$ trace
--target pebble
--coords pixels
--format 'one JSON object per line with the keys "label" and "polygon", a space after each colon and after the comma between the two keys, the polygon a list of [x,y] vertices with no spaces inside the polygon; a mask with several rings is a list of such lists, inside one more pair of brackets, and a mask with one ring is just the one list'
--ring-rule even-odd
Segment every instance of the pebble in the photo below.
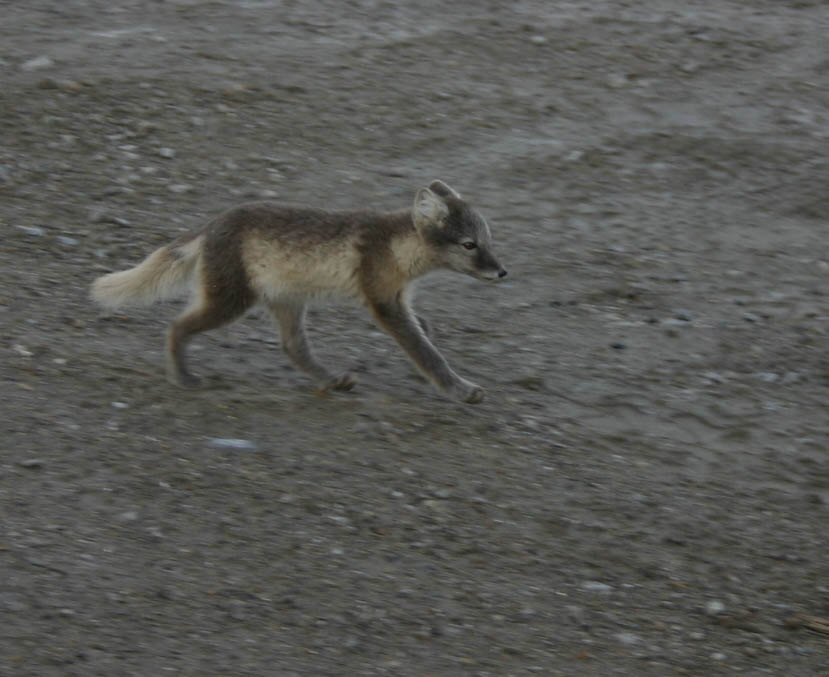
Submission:
{"label": "pebble", "polygon": [[428,508],[439,513],[445,513],[449,511],[449,507],[445,501],[431,499],[427,499],[421,502],[422,507]]}
{"label": "pebble", "polygon": [[38,237],[41,237],[45,235],[45,231],[43,228],[35,226],[17,226],[17,228],[25,233],[25,234]]}
{"label": "pebble", "polygon": [[121,217],[114,215],[101,207],[95,207],[89,211],[89,220],[94,223],[113,223],[117,225],[124,226],[129,225],[129,221]]}
{"label": "pebble", "polygon": [[225,438],[212,438],[208,443],[211,448],[243,451],[254,451],[257,447],[255,443],[251,441],[243,439]]}
{"label": "pebble", "polygon": [[344,643],[344,648],[350,650],[354,650],[358,648],[359,644],[359,640],[354,637],[348,637]]}
{"label": "pebble", "polygon": [[623,74],[612,74],[607,77],[607,83],[611,88],[618,89],[626,86],[629,82],[628,77]]}
{"label": "pebble", "polygon": [[167,159],[171,159],[175,157],[176,153],[174,149],[168,147],[164,147],[159,149],[158,154],[163,158]]}
{"label": "pebble", "polygon": [[590,591],[604,593],[608,593],[613,590],[612,586],[607,584],[595,581],[587,581],[582,584],[582,589]]}
{"label": "pebble", "polygon": [[539,390],[543,389],[545,384],[543,376],[536,374],[529,374],[518,377],[511,382],[514,384],[530,390]]}
{"label": "pebble", "polygon": [[615,635],[616,639],[623,644],[627,645],[631,645],[641,642],[640,638],[636,634],[623,632]]}
{"label": "pebble", "polygon": [[74,238],[66,236],[57,236],[56,239],[59,243],[65,246],[76,246],[79,241]]}
{"label": "pebble", "polygon": [[38,468],[43,467],[44,463],[43,459],[35,458],[27,459],[18,462],[18,465],[24,468]]}
{"label": "pebble", "polygon": [[568,620],[579,627],[586,627],[588,626],[586,614],[583,608],[573,605],[568,605],[566,608]]}
{"label": "pebble", "polygon": [[21,65],[21,69],[24,71],[30,71],[43,69],[52,67],[56,64],[50,56],[42,55],[25,61]]}
{"label": "pebble", "polygon": [[[136,126],[136,131],[139,136],[145,136],[154,132],[158,130],[158,125],[154,122],[146,120],[139,120]],[[163,158],[164,157],[163,153],[161,153]]]}
{"label": "pebble", "polygon": [[168,190],[173,193],[179,194],[191,191],[193,188],[193,186],[188,184],[172,184],[167,186]]}
{"label": "pebble", "polygon": [[706,605],[706,613],[710,615],[715,615],[720,614],[724,612],[726,607],[725,607],[724,603],[718,600],[710,600]]}
{"label": "pebble", "polygon": [[28,605],[23,597],[14,593],[2,593],[0,596],[0,608],[10,612],[20,612],[25,611],[28,607]]}

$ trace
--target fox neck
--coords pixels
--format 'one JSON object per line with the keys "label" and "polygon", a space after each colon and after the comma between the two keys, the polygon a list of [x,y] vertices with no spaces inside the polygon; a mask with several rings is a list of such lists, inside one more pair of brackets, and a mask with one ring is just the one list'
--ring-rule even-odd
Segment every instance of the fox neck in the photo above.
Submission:
{"label": "fox neck", "polygon": [[391,252],[397,267],[408,281],[416,279],[438,267],[433,249],[423,239],[412,223],[410,228],[393,238],[391,242]]}

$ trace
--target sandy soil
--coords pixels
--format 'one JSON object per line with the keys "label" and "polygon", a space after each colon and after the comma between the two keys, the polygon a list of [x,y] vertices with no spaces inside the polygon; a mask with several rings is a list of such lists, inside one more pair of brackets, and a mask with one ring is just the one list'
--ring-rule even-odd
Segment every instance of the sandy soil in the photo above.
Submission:
{"label": "sandy soil", "polygon": [[[0,466],[0,675],[29,675],[816,675],[829,668],[829,635],[785,625],[795,612],[829,618],[828,317],[829,16],[820,0],[455,3],[221,1],[3,2],[0,29],[0,304],[3,454]],[[319,308],[311,316],[311,335],[321,357],[359,371],[356,391],[322,398],[286,362],[269,321],[257,315],[197,341],[193,364],[214,386],[199,392],[176,391],[162,379],[162,334],[177,305],[108,316],[87,301],[88,285],[99,274],[135,263],[157,246],[233,203],[263,197],[338,207],[402,208],[418,188],[437,176],[455,186],[489,218],[510,281],[496,287],[445,274],[423,283],[417,307],[436,327],[436,342],[458,371],[487,387],[487,399],[476,407],[447,402],[416,374],[396,346],[355,307]],[[222,439],[246,440],[246,448],[222,447]]]}

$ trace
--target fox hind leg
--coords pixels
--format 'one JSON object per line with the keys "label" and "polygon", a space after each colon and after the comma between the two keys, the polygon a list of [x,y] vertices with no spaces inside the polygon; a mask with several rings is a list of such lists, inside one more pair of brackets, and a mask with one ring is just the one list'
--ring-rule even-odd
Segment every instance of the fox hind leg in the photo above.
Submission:
{"label": "fox hind leg", "polygon": [[238,318],[247,308],[248,304],[230,304],[221,302],[221,298],[205,297],[195,305],[191,307],[172,322],[167,333],[167,376],[169,381],[177,386],[192,388],[201,385],[201,379],[188,371],[185,351],[187,345],[195,334],[221,327]]}
{"label": "fox hind leg", "polygon": [[343,391],[351,390],[356,383],[356,379],[351,373],[347,372],[337,375],[333,374],[315,359],[305,332],[304,323],[306,307],[303,303],[281,302],[268,302],[267,307],[278,323],[283,350],[296,367],[313,378],[317,383],[320,391],[336,390]]}

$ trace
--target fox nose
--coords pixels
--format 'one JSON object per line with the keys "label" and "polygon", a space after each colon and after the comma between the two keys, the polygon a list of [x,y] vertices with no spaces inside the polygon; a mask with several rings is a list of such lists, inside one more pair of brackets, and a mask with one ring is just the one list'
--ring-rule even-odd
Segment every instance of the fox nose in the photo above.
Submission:
{"label": "fox nose", "polygon": [[501,268],[498,273],[498,277],[500,278],[504,278],[507,274],[507,270],[503,268]]}

